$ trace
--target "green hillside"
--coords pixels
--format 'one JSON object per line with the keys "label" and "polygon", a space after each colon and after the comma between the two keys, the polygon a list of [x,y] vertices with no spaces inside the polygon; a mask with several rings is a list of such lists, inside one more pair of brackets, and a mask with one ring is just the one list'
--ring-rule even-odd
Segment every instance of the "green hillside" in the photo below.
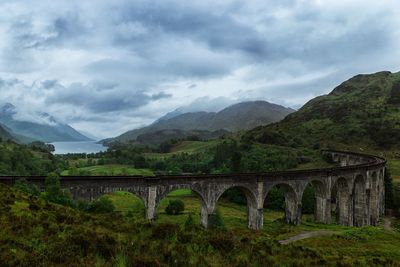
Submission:
{"label": "green hillside", "polygon": [[[333,225],[318,225],[307,219],[302,226],[285,225],[274,213],[266,213],[266,221],[264,231],[257,232],[245,229],[244,218],[246,214],[244,206],[233,205],[222,201],[218,206],[226,223],[227,230],[207,230],[194,224],[186,224],[188,217],[187,211],[177,219],[167,216],[160,210],[160,219],[153,223],[146,222],[139,213],[90,213],[71,208],[50,203],[40,198],[26,195],[0,184],[0,262],[7,266],[187,266],[397,266],[400,259],[399,243],[400,233],[396,228],[385,230],[383,226],[356,228]],[[305,231],[313,231],[322,229],[330,236],[322,235],[287,245],[279,245],[278,240],[286,239]],[[186,201],[188,211],[198,209],[199,201],[187,194],[176,194],[165,199],[180,198]],[[134,208],[134,203],[129,200],[129,194],[117,193],[116,197],[121,196]],[[120,205],[119,209],[126,209],[126,205]],[[242,226],[235,226],[238,221]]]}
{"label": "green hillside", "polygon": [[380,72],[375,74],[365,75],[358,75],[336,87],[330,94],[318,97],[310,101],[297,112],[291,114],[282,121],[272,125],[257,128],[247,133],[244,137],[261,143],[315,147],[343,147],[357,149],[367,149],[380,150],[398,148],[400,137],[400,73]]}
{"label": "green hillside", "polygon": [[64,168],[63,162],[58,159],[48,152],[40,148],[17,144],[13,142],[0,142],[0,175],[45,175],[49,172],[57,170],[59,168]]}

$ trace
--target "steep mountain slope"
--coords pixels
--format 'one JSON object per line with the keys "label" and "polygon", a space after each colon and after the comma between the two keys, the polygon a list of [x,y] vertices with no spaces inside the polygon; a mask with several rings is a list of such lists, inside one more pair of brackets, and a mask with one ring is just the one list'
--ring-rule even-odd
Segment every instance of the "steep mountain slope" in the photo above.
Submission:
{"label": "steep mountain slope", "polygon": [[[124,142],[137,140],[139,136],[151,133],[160,132],[164,130],[174,130],[178,132],[182,135],[182,131],[188,131],[197,130],[213,132],[220,130],[232,132],[250,129],[260,125],[268,124],[282,119],[294,110],[263,101],[255,101],[253,102],[245,102],[233,105],[217,113],[211,112],[196,112],[180,114],[177,112],[172,112],[161,118],[152,124],[146,127],[129,131],[115,138],[106,140],[106,143],[115,141]],[[185,136],[193,133],[184,133]]]}
{"label": "steep mountain slope", "polygon": [[15,139],[10,132],[8,132],[4,126],[0,125],[0,138],[3,140],[13,140]]}
{"label": "steep mountain slope", "polygon": [[15,135],[24,136],[18,139],[24,142],[35,140],[46,142],[63,141],[87,141],[91,140],[68,125],[57,122],[53,117],[46,113],[34,114],[38,121],[39,122],[34,122],[25,120],[15,119],[15,115],[18,113],[16,107],[9,103],[6,103],[0,110],[0,122],[12,130]]}
{"label": "steep mountain slope", "polygon": [[400,133],[400,73],[379,72],[374,74],[356,76],[336,87],[330,94],[318,97],[308,102],[297,112],[290,115],[280,122],[264,127],[259,127],[246,133],[244,137],[263,143],[286,145],[328,146],[337,146],[343,144],[361,148],[384,148],[399,147]]}
{"label": "steep mountain slope", "polygon": [[255,101],[253,102],[244,102],[236,104],[226,108],[219,112],[215,114],[210,126],[210,129],[216,130],[219,129],[223,129],[234,132],[236,131],[243,130],[251,129],[255,127],[260,125],[264,125],[279,121],[295,110],[289,108],[285,108],[279,105],[274,104],[263,101]]}

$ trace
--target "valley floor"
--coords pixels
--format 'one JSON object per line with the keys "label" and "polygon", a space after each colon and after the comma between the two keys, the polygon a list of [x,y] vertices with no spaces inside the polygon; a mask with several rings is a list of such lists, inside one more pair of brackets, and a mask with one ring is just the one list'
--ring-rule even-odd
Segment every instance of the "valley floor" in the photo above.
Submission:
{"label": "valley floor", "polygon": [[[299,249],[304,248],[310,249],[317,252],[328,259],[340,259],[344,262],[362,264],[368,258],[373,258],[377,265],[381,265],[384,262],[395,266],[400,265],[400,222],[396,221],[392,218],[383,218],[380,225],[375,227],[372,226],[360,228],[341,226],[334,223],[327,225],[313,222],[313,215],[309,214],[303,215],[303,222],[300,226],[288,225],[283,222],[283,212],[264,210],[264,227],[261,234],[275,241],[279,241],[280,244],[293,246]],[[162,201],[158,211],[158,217],[156,223],[171,223],[183,226],[190,212],[193,216],[195,223],[200,224],[200,200],[193,196],[189,190],[178,190],[173,192]],[[222,199],[218,204],[217,208],[223,219],[227,229],[246,231],[246,206],[233,203]],[[123,192],[117,192],[110,195],[118,211],[125,213],[133,212],[137,216],[142,216],[144,209],[139,199],[129,193]],[[174,199],[181,199],[185,204],[185,211],[179,215],[167,215],[164,210],[170,200]],[[388,227],[389,220],[394,227]]]}

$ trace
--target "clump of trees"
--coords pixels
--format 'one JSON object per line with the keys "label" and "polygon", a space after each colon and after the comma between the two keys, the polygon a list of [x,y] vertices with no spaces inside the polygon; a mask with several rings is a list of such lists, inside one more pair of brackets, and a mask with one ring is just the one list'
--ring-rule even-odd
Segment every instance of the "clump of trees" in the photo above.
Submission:
{"label": "clump of trees", "polygon": [[180,200],[170,200],[169,203],[165,209],[165,212],[169,215],[176,215],[180,214],[184,211],[185,205],[184,207],[184,202]]}
{"label": "clump of trees", "polygon": [[57,171],[65,168],[65,162],[59,159],[47,151],[40,148],[17,144],[10,141],[5,142],[0,142],[0,175],[46,175],[47,173]]}
{"label": "clump of trees", "polygon": [[69,192],[61,188],[60,177],[55,173],[51,173],[46,177],[45,184],[45,192],[43,192],[42,197],[47,201],[62,205],[71,206],[71,207],[75,206],[75,204]]}
{"label": "clump of trees", "polygon": [[111,213],[115,211],[115,208],[111,200],[103,196],[89,203],[86,209],[86,211],[96,213]]}

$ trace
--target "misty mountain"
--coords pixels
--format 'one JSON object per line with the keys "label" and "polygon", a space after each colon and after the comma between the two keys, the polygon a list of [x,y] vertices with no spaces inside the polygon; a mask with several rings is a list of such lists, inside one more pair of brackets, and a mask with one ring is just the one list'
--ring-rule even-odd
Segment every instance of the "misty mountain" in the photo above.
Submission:
{"label": "misty mountain", "polygon": [[15,140],[15,137],[7,130],[5,126],[1,125],[0,126],[0,138],[3,140]]}
{"label": "misty mountain", "polygon": [[91,139],[80,133],[70,126],[56,121],[56,119],[47,113],[42,113],[32,114],[35,120],[29,121],[26,119],[18,118],[18,112],[16,107],[10,103],[7,103],[0,108],[0,123],[11,129],[12,133],[10,133],[22,142],[30,142],[36,140],[45,142],[66,141],[89,141]]}
{"label": "misty mountain", "polygon": [[[173,130],[180,133],[175,138],[180,138],[184,135],[192,135],[193,130],[203,131],[201,136],[214,136],[211,132],[222,130],[220,133],[234,132],[242,130],[247,130],[257,126],[269,124],[280,120],[295,110],[263,101],[252,101],[248,102],[244,102],[230,106],[218,112],[206,112],[202,111],[198,112],[180,113],[179,109],[167,114],[159,119],[149,126],[129,131],[115,138],[103,140],[105,144],[116,141],[121,142],[132,142],[137,141],[141,143],[154,143],[150,137],[157,139],[154,135],[148,134],[157,132],[161,133],[165,130]],[[149,137],[146,141],[143,136]],[[188,132],[183,134],[182,130]],[[207,135],[204,131],[208,131]]]}

